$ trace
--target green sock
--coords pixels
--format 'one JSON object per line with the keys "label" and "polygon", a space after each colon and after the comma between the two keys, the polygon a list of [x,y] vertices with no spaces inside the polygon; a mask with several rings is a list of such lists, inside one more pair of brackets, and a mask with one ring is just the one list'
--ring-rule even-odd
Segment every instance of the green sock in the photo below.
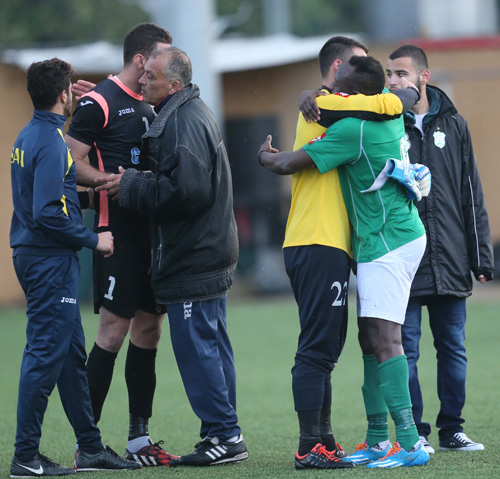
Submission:
{"label": "green sock", "polygon": [[419,439],[419,436],[413,419],[411,402],[408,384],[408,368],[406,356],[403,355],[392,358],[378,365],[381,383],[380,387],[391,416],[395,423],[396,435],[396,440],[405,451],[409,452]]}
{"label": "green sock", "polygon": [[389,434],[387,420],[387,413],[388,409],[380,388],[380,379],[377,361],[375,355],[363,355],[364,369],[364,383],[362,387],[363,396],[368,422],[368,426],[366,440],[370,447],[378,443],[389,439]]}

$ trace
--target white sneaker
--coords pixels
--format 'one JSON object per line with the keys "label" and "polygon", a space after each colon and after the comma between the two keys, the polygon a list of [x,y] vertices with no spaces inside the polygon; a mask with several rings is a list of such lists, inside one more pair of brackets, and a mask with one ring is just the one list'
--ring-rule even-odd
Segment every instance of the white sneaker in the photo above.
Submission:
{"label": "white sneaker", "polygon": [[477,443],[468,438],[464,432],[459,432],[444,440],[440,441],[439,446],[440,451],[479,451],[484,450],[484,445],[480,443]]}
{"label": "white sneaker", "polygon": [[431,445],[428,441],[426,436],[420,435],[419,438],[424,450],[429,454],[434,454],[435,452],[434,448]]}

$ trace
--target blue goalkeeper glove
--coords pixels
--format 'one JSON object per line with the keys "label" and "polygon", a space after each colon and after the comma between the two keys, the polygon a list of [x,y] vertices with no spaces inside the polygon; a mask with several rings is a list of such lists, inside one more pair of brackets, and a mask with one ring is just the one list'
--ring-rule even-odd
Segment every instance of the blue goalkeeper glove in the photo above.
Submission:
{"label": "blue goalkeeper glove", "polygon": [[415,171],[412,167],[411,163],[393,158],[388,159],[390,166],[386,173],[387,176],[399,182],[408,189],[408,199],[420,201],[422,197],[417,181],[415,178]]}
{"label": "blue goalkeeper glove", "polygon": [[422,197],[428,196],[431,188],[431,174],[428,167],[424,165],[416,163],[411,165],[414,171],[415,175],[415,181],[416,181]]}

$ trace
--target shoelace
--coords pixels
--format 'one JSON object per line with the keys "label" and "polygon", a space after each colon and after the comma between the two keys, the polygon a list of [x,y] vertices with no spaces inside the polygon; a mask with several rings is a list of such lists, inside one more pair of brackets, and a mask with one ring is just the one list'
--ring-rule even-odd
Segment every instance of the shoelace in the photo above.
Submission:
{"label": "shoelace", "polygon": [[361,450],[365,450],[368,449],[368,445],[366,441],[365,443],[358,444],[355,448],[355,451],[353,452],[357,452]]}
{"label": "shoelace", "polygon": [[340,460],[339,458],[335,456],[335,451],[328,451],[324,445],[323,445],[317,449],[312,451],[312,452],[316,452],[320,457],[322,456],[326,457],[327,460],[331,461],[335,461],[335,462]]}
{"label": "shoelace", "polygon": [[455,440],[462,443],[463,444],[471,443],[474,442],[470,440],[463,432],[459,432],[454,435]]}
{"label": "shoelace", "polygon": [[116,457],[119,457],[119,455],[113,450],[108,446],[107,447],[106,445],[105,450],[108,452],[112,455]]}
{"label": "shoelace", "polygon": [[52,467],[59,465],[56,463],[46,456],[42,454],[39,454],[40,462],[41,460],[42,464]]}
{"label": "shoelace", "polygon": [[164,449],[160,446],[164,444],[164,442],[165,441],[161,440],[159,441],[158,442],[153,444],[153,446],[157,447],[163,450]]}
{"label": "shoelace", "polygon": [[388,452],[385,457],[389,457],[394,455],[400,452],[401,450],[401,446],[398,444],[400,443],[395,442],[393,446]]}

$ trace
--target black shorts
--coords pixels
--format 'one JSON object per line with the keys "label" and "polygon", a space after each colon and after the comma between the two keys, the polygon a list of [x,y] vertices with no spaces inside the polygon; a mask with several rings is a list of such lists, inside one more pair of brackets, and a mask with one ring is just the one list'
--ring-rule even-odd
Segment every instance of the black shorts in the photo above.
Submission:
{"label": "black shorts", "polygon": [[94,313],[98,313],[101,306],[116,315],[130,319],[135,316],[136,310],[141,310],[153,314],[166,314],[166,307],[156,302],[151,284],[149,273],[151,262],[150,242],[147,232],[127,229],[113,229],[114,245],[114,254],[108,258],[104,258],[99,252],[95,251],[94,256]]}
{"label": "black shorts", "polygon": [[347,329],[348,307],[347,296],[351,261],[346,252],[333,247],[318,245],[306,245],[308,246],[287,247],[283,249],[286,270],[290,280],[299,311],[300,325],[301,329],[295,361],[295,365],[292,371],[294,377],[316,376],[330,373],[338,359],[345,343]]}

